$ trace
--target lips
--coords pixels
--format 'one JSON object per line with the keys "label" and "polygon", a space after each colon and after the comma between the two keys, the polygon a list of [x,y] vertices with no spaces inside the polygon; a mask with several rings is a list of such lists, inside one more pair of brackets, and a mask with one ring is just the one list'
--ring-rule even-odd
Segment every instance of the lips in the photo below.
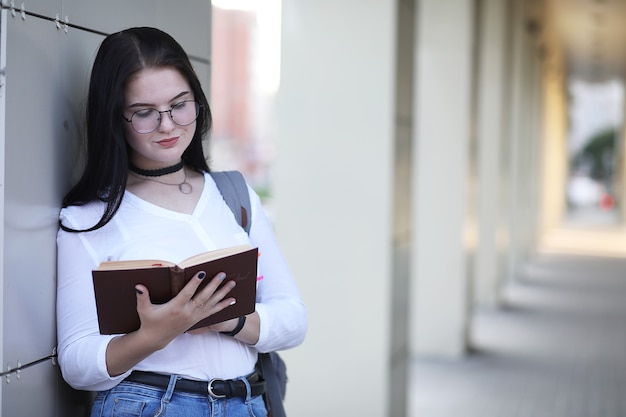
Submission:
{"label": "lips", "polygon": [[179,139],[178,137],[174,137],[172,138],[167,138],[157,142],[160,146],[166,147],[170,147],[175,146]]}

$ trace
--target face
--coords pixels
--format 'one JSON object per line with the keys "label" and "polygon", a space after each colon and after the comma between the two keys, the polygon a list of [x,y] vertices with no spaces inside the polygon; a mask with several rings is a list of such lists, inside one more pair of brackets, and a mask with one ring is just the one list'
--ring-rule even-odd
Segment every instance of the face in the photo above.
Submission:
{"label": "face", "polygon": [[[188,82],[175,68],[148,68],[141,70],[129,78],[125,90],[125,99],[124,118],[129,119],[138,111],[133,120],[140,119],[146,110],[153,109],[160,111],[166,111],[179,106],[192,105],[194,103],[181,103],[188,100],[194,100],[194,96]],[[196,122],[183,126],[178,125],[172,121],[169,112],[160,113],[160,122],[156,130],[149,133],[137,133],[130,123],[125,123],[126,140],[131,150],[130,159],[133,164],[144,169],[155,169],[175,164],[179,162],[183,153],[190,144],[196,129]]]}

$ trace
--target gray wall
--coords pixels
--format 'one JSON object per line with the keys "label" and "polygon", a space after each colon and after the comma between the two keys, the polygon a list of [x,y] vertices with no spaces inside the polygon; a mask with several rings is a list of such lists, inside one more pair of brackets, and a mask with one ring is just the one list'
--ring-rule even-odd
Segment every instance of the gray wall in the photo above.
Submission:
{"label": "gray wall", "polygon": [[[11,1],[2,0],[0,28],[0,160],[3,164],[0,174],[0,213],[3,217],[0,230],[3,246],[0,275],[2,302],[0,325],[2,371],[7,371],[51,355],[56,344],[55,319],[56,245],[57,217],[62,197],[78,174],[80,166],[77,162],[82,125],[82,114],[90,67],[96,50],[104,35],[129,26],[147,25],[162,28],[179,40],[190,54],[208,93],[210,68],[211,3],[207,0],[188,0],[176,4],[163,0],[108,1],[82,0],[32,0],[24,2],[24,14],[18,1],[16,10],[11,10]],[[4,377],[0,386],[1,416],[76,416],[85,414],[90,395],[72,390],[62,381],[58,367],[50,359]]]}

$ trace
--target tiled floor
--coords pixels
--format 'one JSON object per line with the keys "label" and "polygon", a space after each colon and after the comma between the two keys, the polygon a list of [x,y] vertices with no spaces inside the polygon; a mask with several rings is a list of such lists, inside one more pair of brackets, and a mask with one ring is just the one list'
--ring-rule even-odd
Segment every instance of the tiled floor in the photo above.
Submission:
{"label": "tiled floor", "polygon": [[417,417],[626,417],[626,259],[575,258],[543,254],[528,266],[526,277],[506,288],[506,307],[496,311],[478,311],[473,323],[472,342],[475,351],[462,360],[415,359],[411,369],[412,384],[409,416]]}

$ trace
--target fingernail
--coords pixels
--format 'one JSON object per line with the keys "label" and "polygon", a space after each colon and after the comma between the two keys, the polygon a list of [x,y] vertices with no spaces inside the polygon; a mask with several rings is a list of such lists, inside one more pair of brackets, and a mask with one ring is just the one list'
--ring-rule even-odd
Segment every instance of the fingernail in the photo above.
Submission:
{"label": "fingernail", "polygon": [[139,290],[141,289],[135,288],[137,294],[142,295],[143,293],[143,291]]}
{"label": "fingernail", "polygon": [[204,279],[206,275],[205,272],[200,272],[198,275],[198,279],[200,279],[200,280]]}
{"label": "fingernail", "polygon": [[218,279],[220,280],[224,280],[226,278],[226,274],[225,273],[221,273],[218,275]]}
{"label": "fingernail", "polygon": [[231,306],[235,304],[236,304],[236,300],[232,300],[234,301],[230,302],[229,306],[230,304]]}

